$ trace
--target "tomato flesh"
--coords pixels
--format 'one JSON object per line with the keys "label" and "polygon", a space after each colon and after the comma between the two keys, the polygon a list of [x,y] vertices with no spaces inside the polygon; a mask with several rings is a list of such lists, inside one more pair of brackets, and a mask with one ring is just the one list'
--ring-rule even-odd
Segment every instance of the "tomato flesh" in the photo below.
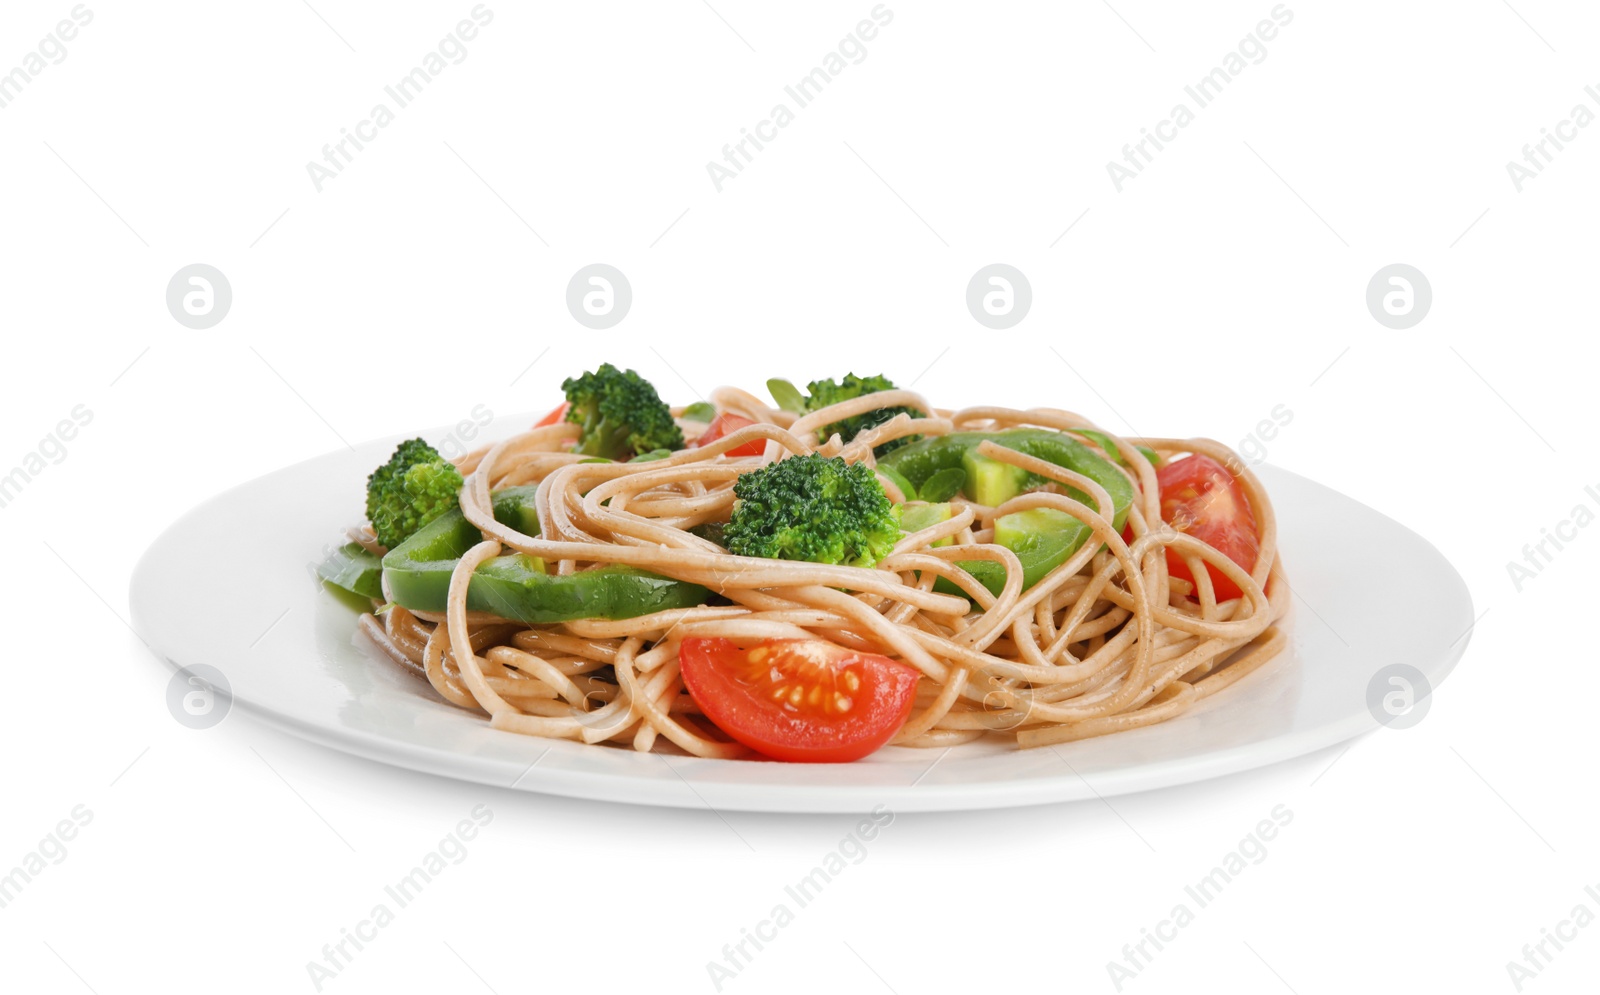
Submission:
{"label": "tomato flesh", "polygon": [[722,638],[687,638],[680,643],[679,660],[685,687],[705,715],[732,738],[771,759],[798,762],[838,763],[858,760],[885,745],[905,723],[913,706],[919,672],[913,667],[878,654],[857,652],[820,639],[771,639],[744,647]]}
{"label": "tomato flesh", "polygon": [[[1157,470],[1162,519],[1173,528],[1207,543],[1248,572],[1253,570],[1259,555],[1259,534],[1252,510],[1239,483],[1223,465],[1208,456],[1195,454],[1167,464]],[[1242,596],[1242,590],[1210,563],[1206,565],[1218,602]],[[1194,578],[1180,553],[1169,547],[1166,552],[1169,575],[1192,582]]]}
{"label": "tomato flesh", "polygon": [[563,421],[570,407],[570,402],[563,402],[538,421],[533,427],[540,428],[555,425]]}
{"label": "tomato flesh", "polygon": [[[706,431],[696,442],[696,446],[706,446],[742,428],[755,424],[753,420],[734,414],[725,412],[720,414],[715,418]],[[765,450],[765,440],[757,440],[728,450],[725,455],[729,457],[760,456]]]}

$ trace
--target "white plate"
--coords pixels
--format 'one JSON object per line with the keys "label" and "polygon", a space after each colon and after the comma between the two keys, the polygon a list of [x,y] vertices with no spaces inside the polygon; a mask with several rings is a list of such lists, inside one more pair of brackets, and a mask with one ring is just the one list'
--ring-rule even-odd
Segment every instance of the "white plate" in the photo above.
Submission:
{"label": "white plate", "polygon": [[[231,490],[190,511],[152,544],[135,571],[130,595],[134,624],[152,648],[175,668],[205,663],[224,672],[235,706],[312,741],[397,766],[493,785],[615,802],[754,811],[859,812],[881,804],[900,811],[1003,807],[1106,796],[1191,782],[1286,760],[1347,740],[1379,725],[1367,707],[1368,686],[1379,667],[1400,662],[1419,669],[1435,689],[1465,649],[1473,617],[1469,593],[1456,571],[1429,543],[1389,518],[1306,478],[1265,466],[1259,473],[1279,513],[1284,562],[1295,593],[1290,652],[1178,718],[1149,728],[1043,749],[1019,751],[998,743],[972,743],[945,752],[890,747],[854,765],[816,765],[710,760],[532,738],[491,730],[483,717],[442,702],[425,682],[400,670],[356,631],[356,614],[323,591],[312,570],[344,525],[359,519],[365,477],[391,453],[395,440],[382,440],[301,463]],[[221,554],[243,564],[229,585],[205,565]],[[246,549],[238,546],[241,521],[271,537]]]}

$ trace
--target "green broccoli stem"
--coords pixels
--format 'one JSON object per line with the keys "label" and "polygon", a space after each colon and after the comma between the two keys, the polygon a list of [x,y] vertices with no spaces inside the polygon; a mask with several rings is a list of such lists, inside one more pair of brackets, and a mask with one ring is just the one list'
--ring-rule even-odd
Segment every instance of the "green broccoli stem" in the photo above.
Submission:
{"label": "green broccoli stem", "polygon": [[598,426],[585,425],[579,445],[575,447],[574,452],[619,461],[629,452],[627,445],[629,430],[628,426],[608,426],[602,418]]}

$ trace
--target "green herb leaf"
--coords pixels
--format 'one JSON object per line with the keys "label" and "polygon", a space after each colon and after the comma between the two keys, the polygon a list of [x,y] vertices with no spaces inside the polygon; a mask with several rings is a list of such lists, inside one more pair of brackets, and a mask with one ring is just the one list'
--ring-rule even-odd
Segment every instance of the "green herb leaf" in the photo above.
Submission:
{"label": "green herb leaf", "polygon": [[717,411],[714,405],[708,402],[700,401],[687,406],[680,417],[685,420],[693,421],[709,425],[717,416]]}
{"label": "green herb leaf", "polygon": [[774,378],[767,381],[768,390],[780,410],[802,415],[807,410],[805,396],[789,381],[779,378]]}
{"label": "green herb leaf", "polygon": [[940,470],[929,477],[918,491],[919,498],[930,503],[940,503],[948,501],[959,493],[966,480],[966,472],[963,468],[953,467]]}

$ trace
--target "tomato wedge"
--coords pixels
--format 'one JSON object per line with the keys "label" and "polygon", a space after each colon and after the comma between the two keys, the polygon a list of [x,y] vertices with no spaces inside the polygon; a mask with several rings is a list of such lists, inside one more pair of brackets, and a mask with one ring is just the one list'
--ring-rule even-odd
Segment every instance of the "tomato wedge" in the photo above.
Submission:
{"label": "tomato wedge", "polygon": [[570,402],[563,402],[539,420],[533,427],[538,428],[546,427],[558,424],[564,419],[570,407]]}
{"label": "tomato wedge", "polygon": [[[696,446],[704,446],[714,442],[742,428],[755,424],[753,420],[734,414],[725,412],[718,415],[712,422],[706,431],[696,442]],[[765,450],[765,439],[756,441],[730,449],[724,454],[729,457],[760,456]]]}
{"label": "tomato wedge", "polygon": [[[1216,549],[1248,572],[1254,569],[1259,553],[1259,534],[1252,510],[1239,483],[1225,467],[1210,457],[1195,454],[1167,464],[1157,470],[1162,519],[1177,531],[1194,536]],[[1218,602],[1240,597],[1241,589],[1209,563],[1207,567]],[[1180,554],[1169,547],[1166,553],[1169,575],[1193,582],[1194,578]]]}
{"label": "tomato wedge", "polygon": [[854,651],[820,639],[770,639],[743,648],[723,638],[685,638],[680,645],[679,660],[685,687],[705,715],[735,740],[768,757],[784,761],[830,763],[855,761],[881,748],[902,728],[912,710],[919,673],[915,668],[881,655]]}

